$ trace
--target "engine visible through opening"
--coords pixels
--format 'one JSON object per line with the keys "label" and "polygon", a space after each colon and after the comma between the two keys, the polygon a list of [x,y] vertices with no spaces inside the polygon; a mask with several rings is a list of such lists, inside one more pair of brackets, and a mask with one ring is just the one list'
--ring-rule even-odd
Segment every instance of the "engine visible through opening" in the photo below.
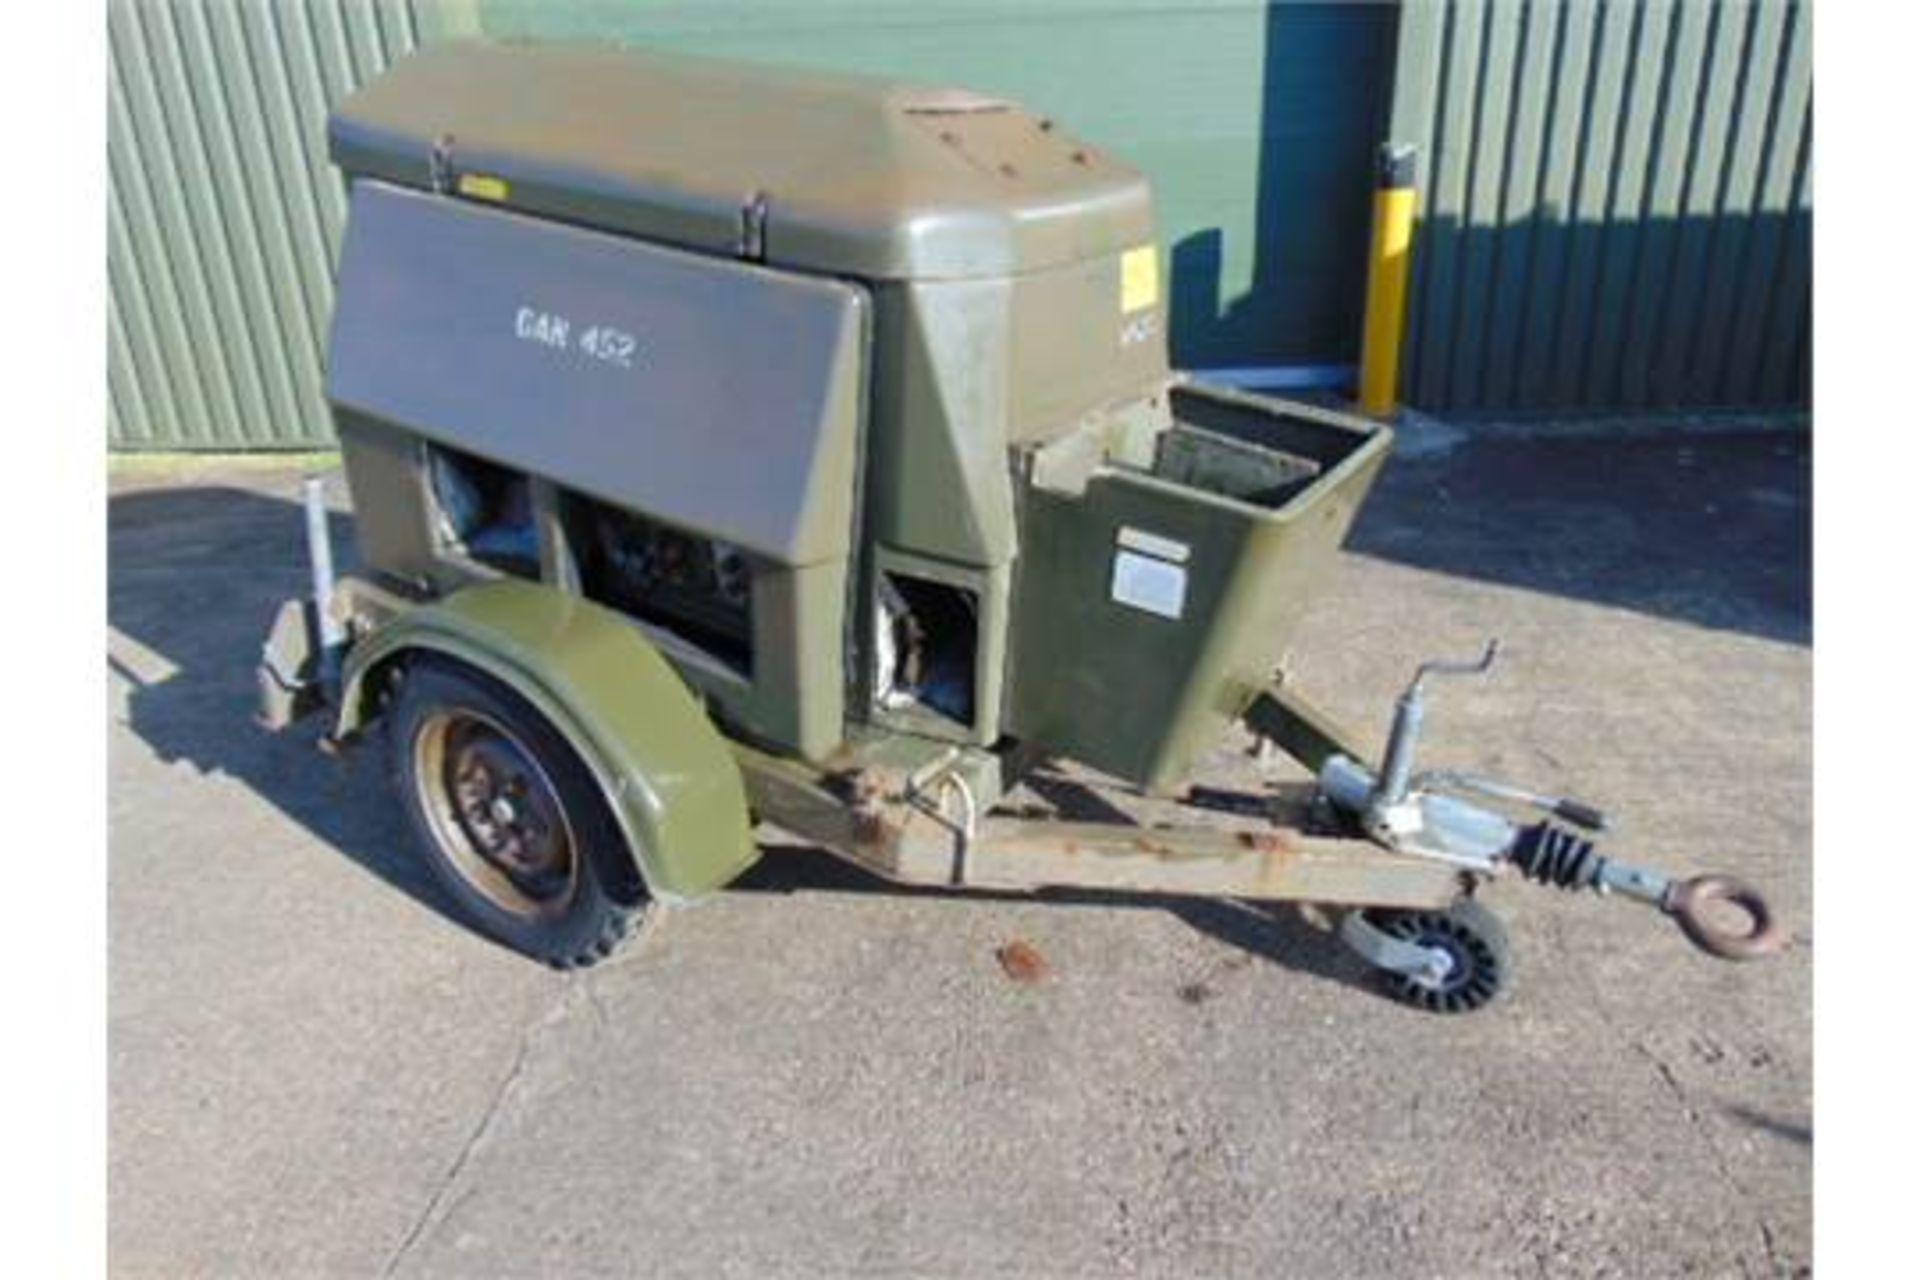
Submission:
{"label": "engine visible through opening", "polygon": [[567,502],[569,539],[576,549],[582,593],[589,599],[666,629],[743,675],[751,677],[754,664],[752,608],[753,567],[747,555],[732,544],[674,529],[628,511],[570,493]]}
{"label": "engine visible through opening", "polygon": [[978,638],[978,595],[968,589],[901,574],[881,573],[875,617],[875,702],[884,710],[900,710],[917,705],[966,726],[975,719],[975,679]]}
{"label": "engine visible through opening", "polygon": [[532,516],[530,490],[526,475],[478,457],[439,446],[431,446],[428,457],[428,472],[438,533],[445,546],[473,560],[517,576],[538,577],[540,564],[538,538]]}

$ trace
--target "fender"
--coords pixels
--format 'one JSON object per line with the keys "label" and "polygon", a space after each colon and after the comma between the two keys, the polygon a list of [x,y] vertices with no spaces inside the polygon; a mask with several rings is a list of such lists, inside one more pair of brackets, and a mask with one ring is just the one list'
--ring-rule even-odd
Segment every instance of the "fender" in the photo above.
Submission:
{"label": "fender", "polygon": [[744,785],[732,753],[680,676],[640,631],[614,611],[549,587],[518,580],[472,586],[399,614],[353,645],[345,662],[337,734],[343,737],[362,728],[373,712],[369,676],[405,652],[431,651],[463,661],[511,688],[549,721],[586,763],[609,803],[648,890],[663,901],[685,900],[725,885],[757,860]]}

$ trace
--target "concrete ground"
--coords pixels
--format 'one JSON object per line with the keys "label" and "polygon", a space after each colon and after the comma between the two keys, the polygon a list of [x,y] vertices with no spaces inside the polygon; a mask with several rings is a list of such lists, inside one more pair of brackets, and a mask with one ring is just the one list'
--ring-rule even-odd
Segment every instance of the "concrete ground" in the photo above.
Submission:
{"label": "concrete ground", "polygon": [[[1504,639],[1507,657],[1491,679],[1436,688],[1427,757],[1575,792],[1620,816],[1618,846],[1672,869],[1724,868],[1766,886],[1794,933],[1790,951],[1741,967],[1704,959],[1650,911],[1502,882],[1487,895],[1510,921],[1519,973],[1508,999],[1464,1020],[1419,1015],[1375,995],[1358,963],[1299,915],[1212,904],[1008,901],[891,892],[811,850],[780,849],[738,889],[681,914],[607,967],[563,977],[495,948],[455,923],[415,863],[377,751],[326,761],[305,731],[272,738],[250,725],[253,659],[274,603],[302,586],[295,476],[272,469],[117,474],[111,498],[110,1247],[116,1275],[1248,1276],[1793,1275],[1810,1262],[1811,1070],[1809,447],[1804,435],[1758,433],[1607,439],[1476,439],[1393,462],[1294,649],[1301,679],[1349,722],[1378,727],[1415,661]],[[993,952],[1018,937],[1045,954],[1050,976],[1034,986],[1009,982]],[[1249,767],[1229,741],[1205,772],[1231,782]]]}

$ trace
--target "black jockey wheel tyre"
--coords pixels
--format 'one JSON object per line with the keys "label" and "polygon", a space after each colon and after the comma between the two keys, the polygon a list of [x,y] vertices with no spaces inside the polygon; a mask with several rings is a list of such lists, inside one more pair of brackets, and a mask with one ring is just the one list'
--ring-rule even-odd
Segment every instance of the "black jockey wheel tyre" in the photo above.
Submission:
{"label": "black jockey wheel tyre", "polygon": [[1445,951],[1453,965],[1445,977],[1435,980],[1384,970],[1376,971],[1385,989],[1392,998],[1425,1011],[1448,1014],[1468,1013],[1490,1004],[1504,989],[1511,971],[1508,942],[1504,927],[1495,914],[1473,898],[1461,897],[1445,911],[1367,911],[1366,918],[1374,926],[1396,938],[1425,947],[1435,947]]}
{"label": "black jockey wheel tyre", "polygon": [[650,905],[625,839],[591,773],[563,737],[525,700],[481,672],[450,660],[418,658],[404,670],[388,716],[396,789],[430,871],[475,929],[509,947],[560,969],[583,967],[608,957],[635,931]]}

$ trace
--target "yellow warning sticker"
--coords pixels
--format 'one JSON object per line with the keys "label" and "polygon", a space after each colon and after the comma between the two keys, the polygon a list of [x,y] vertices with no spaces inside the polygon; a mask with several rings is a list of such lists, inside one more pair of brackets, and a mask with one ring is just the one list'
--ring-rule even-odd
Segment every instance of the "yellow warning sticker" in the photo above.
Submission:
{"label": "yellow warning sticker", "polygon": [[1158,251],[1156,245],[1146,244],[1126,251],[1121,258],[1121,312],[1128,313],[1154,306],[1159,297],[1158,268]]}
{"label": "yellow warning sticker", "polygon": [[457,192],[466,197],[497,202],[504,202],[509,194],[509,185],[505,179],[496,176],[476,173],[464,173],[459,175],[457,182]]}

